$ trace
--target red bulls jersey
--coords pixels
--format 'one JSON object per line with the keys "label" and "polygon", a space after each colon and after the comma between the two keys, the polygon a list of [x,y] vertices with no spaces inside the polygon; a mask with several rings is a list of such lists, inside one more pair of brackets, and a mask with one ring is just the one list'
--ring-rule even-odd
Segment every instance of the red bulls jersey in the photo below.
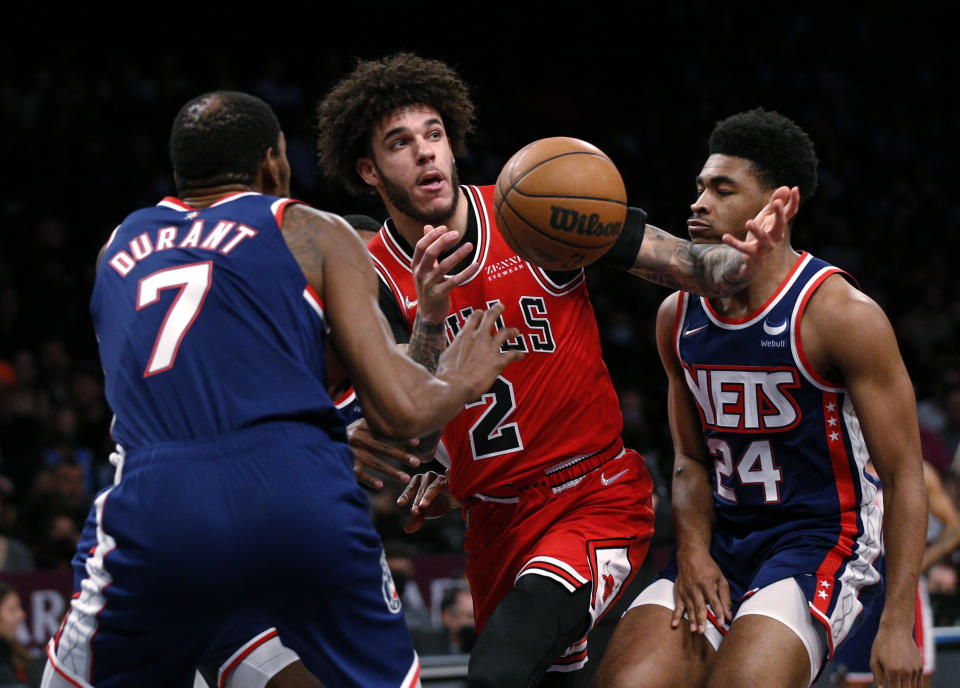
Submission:
{"label": "red bulls jersey", "polygon": [[[466,407],[446,428],[442,437],[451,457],[450,480],[453,494],[460,498],[497,487],[534,480],[590,453],[620,451],[622,418],[616,394],[602,358],[598,331],[582,270],[564,274],[563,284],[556,281],[558,275],[546,272],[516,255],[505,243],[495,225],[493,206],[493,187],[462,186],[470,206],[468,230],[462,240],[474,243],[473,260],[481,266],[479,273],[451,293],[451,309],[446,321],[447,340],[452,340],[472,311],[500,302],[505,308],[500,325],[519,329],[520,335],[503,346],[527,352],[524,360],[507,367],[486,394]],[[386,315],[409,334],[416,317],[417,299],[411,265],[413,251],[389,220],[368,247],[381,280],[391,292],[399,308]]]}

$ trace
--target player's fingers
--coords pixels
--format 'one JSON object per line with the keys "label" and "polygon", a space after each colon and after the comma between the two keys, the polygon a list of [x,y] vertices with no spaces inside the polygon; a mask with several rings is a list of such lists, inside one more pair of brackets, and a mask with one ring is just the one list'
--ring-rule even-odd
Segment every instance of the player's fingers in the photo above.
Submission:
{"label": "player's fingers", "polygon": [[403,448],[375,439],[371,436],[353,440],[349,443],[356,453],[358,451],[363,451],[380,458],[398,461],[411,467],[418,467],[420,464],[420,459]]}
{"label": "player's fingers", "polygon": [[[727,234],[722,235],[722,242],[745,254],[752,254],[752,249],[748,243],[737,238],[731,234],[727,233]],[[748,231],[750,231],[753,220],[746,222]]]}
{"label": "player's fingers", "polygon": [[361,464],[355,463],[354,470],[357,481],[364,485],[373,489],[380,490],[383,486],[383,481],[376,478],[366,472]]}
{"label": "player's fingers", "polygon": [[462,260],[468,256],[473,249],[473,243],[467,242],[442,260],[438,262],[436,271],[443,275],[453,270]]}
{"label": "player's fingers", "polygon": [[[430,268],[435,268],[441,254],[451,248],[459,239],[459,235],[454,231],[445,231],[431,243],[424,248],[422,260],[421,263]],[[425,236],[421,241],[427,240]]]}
{"label": "player's fingers", "polygon": [[501,345],[507,341],[515,338],[520,334],[518,328],[508,328],[504,327],[497,331],[494,336],[494,341]]}
{"label": "player's fingers", "polygon": [[444,281],[442,286],[447,292],[458,286],[466,282],[479,272],[481,266],[477,263],[472,263],[460,272],[449,276]]}
{"label": "player's fingers", "polygon": [[732,602],[729,589],[729,585],[725,577],[720,576],[717,584],[718,598],[720,608],[713,608],[717,612],[720,619],[725,619],[732,622]]}
{"label": "player's fingers", "polygon": [[368,454],[364,459],[365,467],[383,474],[404,483],[408,483],[411,479],[410,475],[401,469],[392,464],[387,462],[372,454]]}
{"label": "player's fingers", "polygon": [[678,628],[682,622],[684,613],[686,608],[682,600],[677,595],[675,587],[675,605],[671,619],[671,628]]}
{"label": "player's fingers", "polygon": [[421,473],[414,476],[397,499],[397,504],[403,506],[409,503],[411,499],[415,496],[419,488],[419,484],[422,480],[423,476]]}
{"label": "player's fingers", "polygon": [[[479,329],[482,322],[483,318],[488,311],[478,310],[474,310],[467,319],[462,329],[463,332]],[[500,306],[502,311],[502,307],[499,303],[494,306]]]}
{"label": "player's fingers", "polygon": [[707,602],[705,597],[700,596],[696,603],[694,612],[696,632],[701,633],[705,633],[707,622]]}
{"label": "player's fingers", "polygon": [[415,265],[422,260],[426,250],[436,242],[438,238],[446,234],[448,230],[445,226],[439,226],[435,228],[427,224],[424,228],[424,235],[416,243],[414,249],[413,264]]}

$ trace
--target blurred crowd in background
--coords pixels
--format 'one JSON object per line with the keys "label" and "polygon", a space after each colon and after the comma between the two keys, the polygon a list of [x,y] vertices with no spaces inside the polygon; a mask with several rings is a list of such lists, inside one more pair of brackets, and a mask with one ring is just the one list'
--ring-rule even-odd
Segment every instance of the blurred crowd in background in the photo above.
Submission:
{"label": "blurred crowd in background", "polygon": [[[0,570],[66,569],[94,493],[112,481],[110,417],[88,309],[98,249],[125,214],[173,193],[166,147],[171,119],[184,101],[207,90],[227,88],[253,92],[275,107],[286,133],[295,197],[326,210],[385,218],[376,197],[353,198],[316,170],[312,108],[321,95],[361,57],[375,57],[403,46],[453,63],[473,87],[480,125],[458,167],[463,183],[492,184],[509,155],[533,139],[564,134],[589,140],[610,155],[624,176],[631,204],[645,207],[652,223],[682,236],[712,123],[726,115],[759,105],[788,115],[811,133],[821,161],[819,191],[799,212],[792,243],[849,271],[889,315],[916,388],[925,457],[941,475],[955,501],[960,493],[960,301],[953,285],[960,242],[960,208],[953,194],[960,167],[954,147],[960,133],[960,113],[942,102],[953,88],[946,43],[906,54],[898,31],[884,32],[851,14],[827,31],[809,16],[783,19],[764,59],[704,42],[649,47],[659,58],[634,56],[624,33],[619,48],[598,44],[592,58],[574,62],[567,52],[532,51],[521,60],[512,51],[474,52],[449,35],[425,45],[397,42],[351,49],[317,38],[309,51],[289,55],[282,49],[226,50],[214,41],[151,45],[150,50],[112,55],[110,46],[69,46],[32,55],[28,65],[5,70],[0,86],[0,156],[6,168],[0,201]],[[620,396],[626,443],[644,454],[659,486],[658,544],[670,544],[669,479],[672,458],[665,409],[665,383],[653,336],[654,316],[666,289],[593,265],[587,271],[607,363]],[[424,554],[461,553],[463,529],[458,513],[432,522],[414,538],[401,533],[406,515],[395,506],[398,485],[370,494],[372,515],[385,541],[401,560]],[[957,622],[957,557],[931,570],[931,591],[938,595],[941,625]],[[658,19],[677,35],[689,28],[683,13],[666,11]],[[736,24],[731,14],[708,25],[718,36]],[[460,629],[429,641],[462,647]],[[444,601],[451,616],[461,611],[455,588]],[[818,44],[816,56],[797,47]]]}

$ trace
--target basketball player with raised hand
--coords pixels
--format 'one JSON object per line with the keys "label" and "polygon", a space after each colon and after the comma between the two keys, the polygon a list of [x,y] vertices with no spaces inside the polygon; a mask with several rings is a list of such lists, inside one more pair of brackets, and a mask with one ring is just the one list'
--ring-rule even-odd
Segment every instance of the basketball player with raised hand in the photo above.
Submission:
{"label": "basketball player with raised hand", "polygon": [[[886,316],[841,270],[790,246],[789,240],[776,247],[746,288],[724,298],[703,298],[681,290],[665,299],[657,316],[657,343],[668,380],[668,407],[675,452],[672,499],[678,549],[670,566],[637,597],[616,628],[594,682],[601,688],[685,688],[699,686],[762,686],[797,688],[810,685],[879,594],[879,575],[873,565],[880,552],[881,512],[873,502],[878,487],[864,471],[871,459],[883,483],[886,512],[882,527],[887,554],[885,604],[869,665],[882,685],[918,687],[922,663],[913,636],[915,591],[923,550],[927,508],[913,389]],[[700,173],[688,228],[695,244],[718,244],[724,232],[742,236],[744,220],[764,206],[779,185],[797,186],[804,201],[815,191],[817,158],[805,131],[781,114],[756,109],[721,120],[710,135],[709,156]]]}
{"label": "basketball player with raised hand", "polygon": [[[324,171],[358,193],[377,191],[391,217],[368,247],[381,281],[381,306],[409,355],[431,369],[470,314],[497,302],[504,308],[500,324],[515,326],[520,333],[505,343],[505,349],[527,353],[444,429],[443,442],[450,455],[449,484],[467,519],[467,574],[474,597],[479,637],[470,657],[469,686],[561,685],[586,661],[586,634],[596,620],[613,604],[644,559],[652,531],[651,482],[640,456],[622,445],[620,408],[601,354],[597,327],[581,270],[554,274],[522,260],[506,246],[493,221],[493,187],[460,186],[455,161],[475,120],[466,85],[447,64],[402,53],[377,61],[362,62],[326,95],[318,107],[319,154]],[[697,247],[646,224],[643,211],[633,209],[621,242],[611,250],[607,261],[655,281],[712,295],[733,292],[747,282],[780,237],[786,220],[795,210],[794,195],[786,188],[759,216],[743,251],[727,246]]]}
{"label": "basketball player with raised hand", "polygon": [[[433,432],[480,395],[521,352],[499,352],[516,330],[492,332],[503,307],[475,312],[432,374],[397,351],[376,302],[376,279],[361,241],[343,220],[288,199],[290,170],[280,124],[267,104],[247,94],[219,90],[190,100],[175,118],[169,144],[178,194],[126,217],[101,250],[91,305],[117,443],[115,484],[96,499],[96,544],[86,560],[80,591],[49,647],[43,686],[190,686],[196,666],[219,667],[218,685],[267,685],[338,686],[417,686],[420,671],[365,497],[357,482],[342,420],[325,389],[325,345],[333,345],[357,391],[369,426],[384,437]],[[262,674],[232,675],[243,657]]]}

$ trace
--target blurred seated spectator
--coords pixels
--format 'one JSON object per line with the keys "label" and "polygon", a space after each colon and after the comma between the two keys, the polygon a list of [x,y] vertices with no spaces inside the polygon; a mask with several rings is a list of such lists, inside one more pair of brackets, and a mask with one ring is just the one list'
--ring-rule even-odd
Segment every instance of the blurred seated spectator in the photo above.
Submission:
{"label": "blurred seated spectator", "polygon": [[466,584],[457,584],[447,588],[440,603],[442,627],[411,629],[414,645],[420,655],[470,654],[476,638],[474,623],[474,610],[471,593]]}
{"label": "blurred seated spectator", "polygon": [[10,501],[14,494],[13,483],[6,476],[0,475],[0,571],[10,572],[15,571],[28,571],[34,569],[34,561],[32,553],[26,544],[10,533],[16,526],[16,510],[11,506]]}
{"label": "blurred seated spectator", "polygon": [[32,659],[28,652],[17,640],[17,633],[26,616],[22,607],[19,593],[6,582],[0,581],[0,688],[26,688],[26,670]]}

